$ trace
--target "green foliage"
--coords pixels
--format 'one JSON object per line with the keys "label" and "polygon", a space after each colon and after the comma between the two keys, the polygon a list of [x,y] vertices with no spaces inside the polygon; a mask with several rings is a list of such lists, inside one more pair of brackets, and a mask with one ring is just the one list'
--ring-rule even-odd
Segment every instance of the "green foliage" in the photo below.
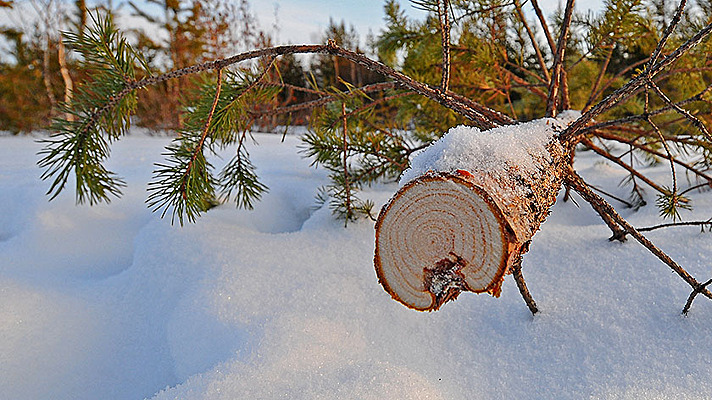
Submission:
{"label": "green foliage", "polygon": [[109,156],[109,144],[127,132],[130,125],[130,117],[136,106],[136,96],[133,90],[115,102],[114,96],[126,89],[128,84],[134,81],[137,68],[145,68],[145,64],[115,28],[111,16],[94,20],[94,26],[86,30],[85,35],[67,34],[66,43],[81,54],[85,68],[95,72],[92,80],[78,87],[72,104],[63,104],[60,109],[68,118],[55,120],[52,126],[53,133],[50,138],[42,141],[46,146],[39,154],[43,156],[39,163],[40,167],[45,169],[41,179],[54,179],[48,192],[52,199],[59,194],[73,173],[76,185],[76,196],[78,204],[87,201],[91,204],[104,201],[109,202],[112,196],[119,196],[125,183],[112,172],[104,168],[103,163]]}
{"label": "green foliage", "polygon": [[[172,221],[178,220],[181,226],[185,221],[194,222],[196,217],[216,203],[233,197],[238,207],[251,209],[253,205],[268,188],[258,180],[254,167],[250,161],[245,142],[252,120],[251,112],[254,104],[261,104],[274,98],[279,92],[273,87],[258,87],[263,74],[239,73],[227,71],[219,86],[206,79],[199,86],[200,97],[185,116],[185,127],[166,152],[167,162],[158,164],[149,191],[148,205],[155,210],[162,210],[162,215],[172,210]],[[239,145],[236,153],[215,179],[212,166],[206,159],[206,153],[211,154],[231,144]],[[218,87],[220,92],[215,100]]]}
{"label": "green foliage", "polygon": [[318,199],[321,203],[328,202],[332,212],[346,223],[360,216],[371,215],[373,203],[359,199],[358,192],[364,185],[369,185],[381,179],[396,179],[408,165],[408,156],[417,148],[413,145],[422,143],[409,131],[400,129],[383,121],[378,122],[378,111],[367,94],[354,88],[347,92],[342,92],[332,89],[331,94],[339,100],[314,111],[310,132],[303,136],[303,154],[312,160],[312,164],[323,167],[330,171],[330,184],[321,189]]}
{"label": "green foliage", "polygon": [[692,209],[689,198],[674,192],[670,188],[666,188],[666,193],[657,194],[656,204],[659,210],[660,216],[666,219],[669,218],[674,221],[681,220],[680,210],[690,210]]}
{"label": "green foliage", "polygon": [[[141,113],[166,113],[164,127],[176,127],[179,135],[166,150],[164,162],[159,163],[149,190],[148,206],[180,223],[189,222],[219,202],[231,200],[239,207],[250,208],[268,188],[259,180],[247,148],[254,123],[290,123],[294,112],[302,123],[307,109],[293,104],[313,101],[309,133],[303,137],[303,152],[315,165],[328,169],[331,181],[318,195],[345,222],[371,213],[372,202],[359,199],[360,189],[381,180],[394,180],[407,167],[410,154],[437,139],[452,126],[471,122],[440,104],[393,85],[370,89],[384,78],[358,64],[321,52],[314,55],[308,74],[293,55],[262,61],[249,70],[220,70],[204,67],[202,79],[166,78],[140,87],[153,87],[143,92]],[[226,33],[229,25],[205,16],[210,0],[191,2],[154,0],[167,9],[164,25],[172,40],[159,44],[144,35],[138,38],[144,59],[118,34],[108,18],[68,36],[68,44],[82,54],[82,68],[90,79],[76,91],[76,101],[60,110],[73,117],[54,123],[55,134],[47,140],[41,163],[45,178],[54,178],[49,194],[56,197],[74,172],[78,201],[98,202],[120,194],[123,181],[102,167],[112,142],[125,133],[138,104],[133,84],[151,76],[148,66],[161,70],[158,60],[168,55],[172,67],[178,68],[218,56],[213,34]],[[635,173],[623,182],[630,187],[633,208],[646,204],[642,182],[659,192],[657,204],[663,217],[679,218],[679,211],[691,205],[677,185],[675,167],[698,177],[712,165],[712,144],[700,125],[708,122],[711,109],[707,89],[712,81],[708,65],[712,44],[708,39],[636,94],[596,119],[618,122],[591,130],[586,138],[620,143],[629,150],[621,156],[613,154],[615,146],[603,146],[608,159],[622,162],[624,154]],[[448,12],[451,24],[449,90],[521,121],[545,116],[554,55],[538,21],[526,20],[520,9],[528,3],[502,0],[451,0]],[[605,0],[603,13],[576,16],[563,61],[567,86],[560,91],[560,102],[584,111],[634,77],[646,74],[647,62],[671,17],[670,10],[660,2],[644,0]],[[438,89],[444,72],[441,27],[435,0],[416,0],[412,4],[428,13],[423,20],[409,19],[395,0],[385,1],[386,26],[373,44],[380,60],[420,82]],[[663,188],[641,177],[634,159],[649,164],[667,161],[681,154],[693,155],[690,164],[671,165],[672,189]],[[666,55],[711,18],[702,5],[689,13],[661,52]],[[357,33],[344,23],[331,22],[322,40],[360,53]],[[219,172],[210,161],[217,151],[233,144],[237,147],[234,155]],[[562,22],[560,10],[549,27],[554,43]],[[249,46],[269,43],[269,39],[252,37]],[[245,32],[251,31],[251,18],[245,16]],[[239,12],[247,15],[246,0],[242,0]],[[280,112],[288,116],[278,121]]]}

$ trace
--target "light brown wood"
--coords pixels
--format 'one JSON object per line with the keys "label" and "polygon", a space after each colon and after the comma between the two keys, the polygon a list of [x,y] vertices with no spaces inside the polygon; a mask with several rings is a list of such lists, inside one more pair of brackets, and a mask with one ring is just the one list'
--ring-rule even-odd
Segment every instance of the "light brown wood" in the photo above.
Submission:
{"label": "light brown wood", "polygon": [[526,170],[512,165],[505,171],[472,174],[463,170],[440,172],[432,171],[411,181],[401,188],[382,209],[376,224],[376,247],[374,262],[379,282],[392,297],[408,307],[423,311],[435,311],[446,302],[453,300],[463,291],[486,293],[499,296],[504,275],[512,272],[514,264],[527,250],[532,237],[547,216],[561,186],[565,152],[555,139],[547,148],[548,153],[535,159],[536,168]]}

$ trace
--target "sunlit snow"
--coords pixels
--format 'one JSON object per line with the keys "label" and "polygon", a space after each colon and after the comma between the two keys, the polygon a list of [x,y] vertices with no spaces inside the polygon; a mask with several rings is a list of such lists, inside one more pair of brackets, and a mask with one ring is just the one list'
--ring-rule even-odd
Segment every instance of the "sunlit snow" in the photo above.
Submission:
{"label": "sunlit snow", "polygon": [[[313,168],[297,154],[297,138],[257,134],[259,146],[249,148],[255,164],[271,190],[253,212],[240,211],[228,204],[212,209],[195,224],[181,228],[147,211],[144,201],[152,166],[169,140],[135,134],[116,142],[109,167],[129,182],[124,197],[104,206],[75,206],[72,192],[48,203],[36,163],[40,146],[28,137],[0,137],[0,399],[321,399],[707,399],[712,391],[712,303],[700,295],[687,318],[680,315],[690,287],[636,242],[608,242],[610,233],[584,201],[557,203],[524,259],[524,275],[541,312],[532,318],[511,277],[506,278],[500,299],[466,293],[436,313],[418,313],[395,302],[378,284],[372,263],[374,243],[373,221],[362,220],[346,228],[332,217],[327,207],[314,210],[316,189],[327,182],[327,172]],[[702,281],[711,278],[712,235],[695,228],[676,228],[649,233],[649,237]],[[618,185],[626,173],[588,153],[580,153],[575,165],[591,183],[626,198],[626,188]],[[682,214],[687,219],[708,219],[712,211],[712,195],[694,192],[690,196],[696,211]],[[660,222],[652,205],[635,212],[613,202],[636,227]],[[361,196],[382,205],[398,187],[395,183],[368,188]],[[664,184],[668,167],[663,164],[645,171]]]}
{"label": "sunlit snow", "polygon": [[430,171],[454,172],[459,169],[473,173],[484,172],[507,174],[514,165],[523,173],[529,170],[528,175],[535,175],[538,164],[534,161],[549,157],[546,147],[554,137],[579,116],[580,112],[568,110],[562,113],[556,118],[544,118],[518,124],[499,127],[484,131],[475,127],[462,125],[451,128],[444,136],[413,156],[410,167],[403,174],[400,179],[401,186]]}

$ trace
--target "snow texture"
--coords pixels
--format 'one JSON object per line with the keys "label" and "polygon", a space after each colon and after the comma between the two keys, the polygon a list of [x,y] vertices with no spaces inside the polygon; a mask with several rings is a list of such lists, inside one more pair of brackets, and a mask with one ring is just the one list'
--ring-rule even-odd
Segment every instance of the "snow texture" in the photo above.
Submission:
{"label": "snow texture", "polygon": [[[257,134],[260,146],[250,148],[255,164],[271,190],[253,212],[240,211],[228,204],[211,210],[195,224],[181,228],[146,211],[144,202],[152,165],[170,139],[133,135],[116,142],[110,167],[127,179],[125,196],[107,206],[75,206],[72,192],[48,203],[36,164],[39,145],[29,137],[0,137],[0,377],[0,400],[66,399],[386,399],[708,399],[712,390],[712,302],[699,296],[687,318],[679,315],[690,288],[636,242],[609,243],[609,232],[583,200],[557,204],[524,259],[524,276],[542,312],[532,318],[510,277],[506,278],[500,299],[466,293],[436,313],[417,313],[392,300],[377,282],[372,263],[374,240],[373,222],[366,220],[345,227],[325,208],[312,210],[317,187],[328,182],[325,171],[312,169],[296,152],[296,138]],[[692,227],[653,231],[649,237],[702,281],[711,278],[712,235]],[[583,152],[577,158],[577,167],[590,182],[625,198],[626,189],[617,186],[626,173]],[[657,212],[651,205],[635,213],[614,203],[636,227],[658,223]],[[707,219],[712,211],[710,193],[690,193],[695,210],[684,218]],[[362,194],[381,205],[396,191],[397,184],[373,186]],[[663,164],[645,171],[664,183],[668,166]]]}
{"label": "snow texture", "polygon": [[497,175],[506,175],[514,165],[524,174],[534,176],[538,173],[536,160],[540,160],[550,158],[546,146],[560,132],[581,114],[576,111],[564,111],[555,118],[544,118],[514,125],[498,127],[485,131],[475,127],[462,125],[451,128],[443,137],[414,155],[409,169],[404,172],[400,179],[400,185],[403,186],[412,180],[431,171],[452,172],[459,169],[473,173],[486,172]]}

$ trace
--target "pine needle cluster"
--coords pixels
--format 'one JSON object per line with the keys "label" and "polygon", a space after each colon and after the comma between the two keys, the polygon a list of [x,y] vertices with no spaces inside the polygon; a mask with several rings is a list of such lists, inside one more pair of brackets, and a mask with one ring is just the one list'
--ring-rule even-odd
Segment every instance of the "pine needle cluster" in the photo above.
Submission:
{"label": "pine needle cluster", "polygon": [[[329,92],[335,101],[314,111],[309,132],[303,136],[303,154],[311,159],[313,165],[321,166],[329,170],[331,183],[323,188],[317,197],[320,203],[328,202],[333,213],[339,218],[347,222],[364,215],[372,217],[373,202],[359,199],[357,192],[365,185],[369,185],[381,179],[395,179],[407,168],[409,155],[417,148],[418,139],[408,131],[390,126],[379,119],[379,102],[372,98],[365,92],[342,82],[347,87],[347,91],[340,91],[334,88]],[[381,99],[388,98],[389,93],[385,93]]]}
{"label": "pine needle cluster", "polygon": [[[280,92],[277,87],[260,84],[266,73],[274,66],[270,60],[256,67],[262,71],[257,74],[247,70],[217,69],[217,73],[202,78],[195,101],[186,109],[183,127],[164,153],[165,161],[157,164],[153,180],[149,184],[148,206],[163,216],[170,212],[174,223],[193,222],[198,215],[218,203],[233,199],[238,207],[250,208],[268,188],[258,180],[246,147],[255,113],[256,105],[268,103]],[[94,24],[82,34],[66,33],[66,43],[81,55],[84,68],[92,72],[92,79],[78,88],[72,103],[61,106],[65,117],[54,122],[52,136],[42,141],[45,145],[39,165],[45,169],[42,179],[53,179],[48,194],[54,199],[72,178],[76,181],[76,198],[78,203],[108,202],[119,195],[126,182],[103,166],[110,153],[110,145],[127,133],[137,105],[136,90],[171,76],[154,77],[143,60],[116,28],[111,16],[93,17]],[[216,176],[209,158],[219,150],[237,144],[235,155]]]}
{"label": "pine needle cluster", "polygon": [[[219,70],[216,82],[205,77],[198,90],[200,95],[186,115],[184,128],[179,131],[179,136],[165,149],[165,162],[157,164],[153,180],[149,185],[148,206],[163,216],[170,210],[174,221],[176,217],[182,226],[184,220],[194,223],[196,216],[215,205],[233,198],[238,207],[251,209],[254,204],[268,188],[258,179],[246,148],[246,140],[249,136],[253,118],[251,114],[252,105],[261,104],[275,97],[278,91],[272,87],[260,87],[259,83],[264,74],[256,75],[247,71],[236,72]],[[215,177],[213,165],[206,158],[227,146],[237,144],[236,153]]]}
{"label": "pine needle cluster", "polygon": [[[109,17],[97,18],[84,34],[67,34],[68,46],[78,51],[93,79],[78,88],[73,104],[62,109],[68,117],[57,121],[42,153],[43,178],[53,180],[48,194],[55,198],[73,176],[76,180],[77,202],[97,203],[119,195],[125,182],[103,166],[113,142],[126,133],[136,106],[136,90],[173,79],[199,74],[197,95],[188,95],[178,137],[169,145],[149,187],[148,206],[180,223],[190,222],[213,205],[230,200],[247,209],[268,189],[259,179],[247,148],[253,123],[261,118],[313,109],[301,152],[315,164],[330,171],[330,180],[318,197],[346,222],[371,213],[372,203],[359,198],[359,190],[380,180],[394,180],[406,168],[412,153],[430,144],[455,124],[479,124],[472,116],[485,111],[493,125],[543,117],[563,108],[586,111],[632,80],[647,79],[644,86],[579,130],[576,151],[592,151],[629,173],[623,184],[630,188],[630,199],[622,202],[636,209],[648,203],[646,191],[652,189],[662,217],[680,219],[680,211],[692,207],[687,192],[712,186],[712,137],[706,127],[710,114],[712,73],[708,67],[712,41],[704,40],[654,77],[650,74],[655,63],[681,45],[712,18],[702,5],[676,15],[645,0],[606,0],[601,14],[573,14],[570,32],[557,44],[556,33],[563,32],[564,17],[562,9],[550,25],[542,16],[534,20],[523,12],[524,5],[538,7],[538,2],[487,0],[468,1],[418,0],[413,4],[429,13],[424,20],[411,20],[394,0],[385,1],[386,27],[372,43],[381,63],[341,47],[333,37],[326,45],[285,46],[248,52],[154,76],[139,55],[116,30]],[[301,53],[316,54],[324,73],[331,62],[334,76],[311,79],[311,88],[284,84],[279,69],[283,57]],[[658,185],[640,167],[663,162],[670,165],[670,185]],[[210,161],[218,151],[236,144],[235,154],[219,172]],[[456,97],[467,100],[468,113],[446,104]],[[252,58],[261,60],[250,68],[236,69],[235,64]],[[293,98],[299,92],[300,103],[278,103],[279,99]],[[675,32],[666,30],[675,19]]]}
{"label": "pine needle cluster", "polygon": [[112,197],[118,197],[126,183],[102,164],[110,155],[110,144],[126,133],[130,127],[131,117],[137,106],[135,90],[119,98],[114,95],[125,90],[136,78],[137,69],[146,74],[150,73],[140,55],[136,53],[116,28],[111,17],[93,19],[94,25],[83,34],[68,32],[66,36],[66,45],[78,52],[86,65],[93,73],[90,80],[78,88],[73,104],[61,104],[61,110],[65,117],[54,121],[51,128],[54,133],[50,138],[42,141],[46,146],[39,154],[43,157],[39,162],[40,167],[44,168],[43,179],[54,178],[47,194],[54,198],[63,190],[73,172],[76,184],[76,198],[78,203],[88,202],[92,204],[110,201]]}

